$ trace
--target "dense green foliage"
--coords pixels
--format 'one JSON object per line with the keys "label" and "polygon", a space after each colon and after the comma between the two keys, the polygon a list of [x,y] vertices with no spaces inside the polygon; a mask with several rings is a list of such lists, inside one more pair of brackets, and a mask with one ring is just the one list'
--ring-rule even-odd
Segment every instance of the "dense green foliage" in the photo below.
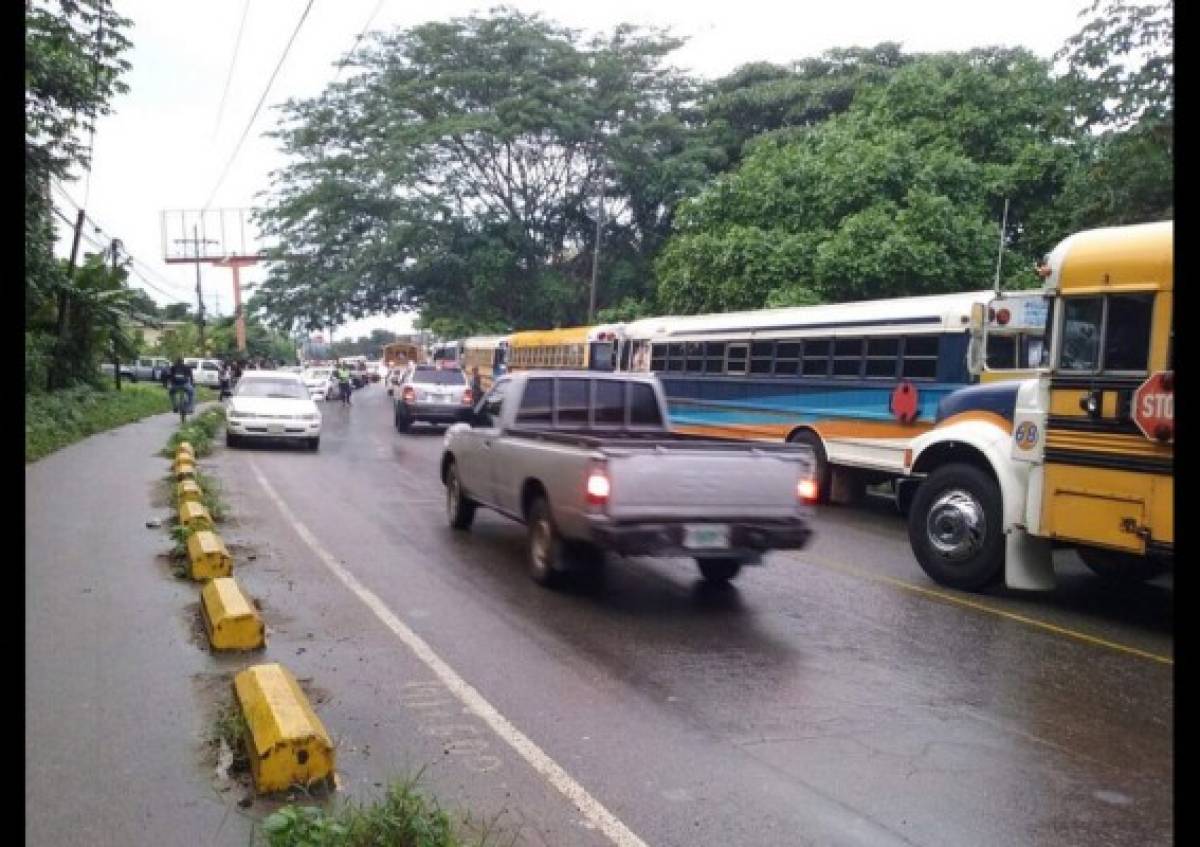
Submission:
{"label": "dense green foliage", "polygon": [[[37,460],[59,449],[94,434],[145,418],[151,415],[169,412],[171,408],[168,394],[161,386],[125,383],[120,391],[80,386],[47,394],[32,394],[25,397],[25,462]],[[212,395],[201,388],[197,395],[197,401],[212,399]]]}
{"label": "dense green foliage", "polygon": [[[131,346],[128,338],[115,338],[93,331],[98,324],[115,323],[116,317],[136,314],[135,303],[112,293],[114,285],[97,272],[73,274],[54,255],[55,220],[50,194],[51,179],[68,180],[74,170],[89,165],[89,138],[97,119],[110,111],[110,99],[127,89],[119,78],[130,67],[122,57],[131,45],[122,32],[131,23],[114,12],[107,0],[49,0],[25,7],[25,252],[26,388],[55,387],[94,380],[99,356]],[[72,329],[77,320],[87,325],[81,330]]]}
{"label": "dense green foliage", "polygon": [[1081,12],[1082,26],[1052,63],[1020,49],[982,48],[959,53],[905,54],[897,44],[833,50],[786,65],[753,63],[706,84],[668,65],[679,39],[626,26],[585,43],[575,32],[509,9],[380,35],[353,59],[360,72],[314,99],[290,103],[277,134],[290,162],[277,174],[263,223],[280,241],[280,261],[255,302],[280,327],[316,328],[379,310],[419,308],[423,327],[447,336],[573,323],[585,320],[600,189],[605,196],[597,319],[944,292],[989,286],[995,270],[1000,218],[1009,201],[1003,277],[1008,286],[1034,285],[1033,263],[1060,239],[1082,227],[1167,218],[1172,214],[1173,70],[1170,2],[1144,6],[1098,0]]}

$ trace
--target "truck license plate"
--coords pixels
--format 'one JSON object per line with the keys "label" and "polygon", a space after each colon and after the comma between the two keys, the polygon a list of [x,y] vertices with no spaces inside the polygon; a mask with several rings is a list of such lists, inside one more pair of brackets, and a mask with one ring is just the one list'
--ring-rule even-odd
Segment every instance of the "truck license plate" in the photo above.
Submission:
{"label": "truck license plate", "polygon": [[684,546],[693,549],[729,548],[729,529],[728,525],[712,524],[702,524],[700,525],[684,525]]}

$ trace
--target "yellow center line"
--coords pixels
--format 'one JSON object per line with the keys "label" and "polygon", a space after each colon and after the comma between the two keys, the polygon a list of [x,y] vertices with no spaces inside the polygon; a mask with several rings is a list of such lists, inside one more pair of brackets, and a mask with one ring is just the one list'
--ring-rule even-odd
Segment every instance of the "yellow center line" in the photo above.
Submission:
{"label": "yellow center line", "polygon": [[869,573],[849,566],[816,561],[798,557],[802,563],[819,567],[875,582],[891,585],[900,589],[990,614],[1083,642],[1172,666],[1174,662],[1173,657],[1150,652],[1016,613],[1002,610],[986,604],[884,575]]}

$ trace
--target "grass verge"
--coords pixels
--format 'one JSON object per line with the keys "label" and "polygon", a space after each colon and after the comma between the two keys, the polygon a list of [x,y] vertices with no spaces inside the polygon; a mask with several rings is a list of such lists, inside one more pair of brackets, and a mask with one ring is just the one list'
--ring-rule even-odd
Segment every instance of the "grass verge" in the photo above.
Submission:
{"label": "grass verge", "polygon": [[[169,412],[171,408],[168,394],[159,384],[125,383],[120,390],[77,387],[46,394],[26,394],[25,399],[25,461],[31,462],[96,433],[108,430],[152,415]],[[207,389],[199,389],[196,402],[215,399],[215,395]]]}
{"label": "grass verge", "polygon": [[346,802],[330,812],[315,806],[288,805],[269,815],[263,822],[261,844],[272,847],[384,847],[460,847],[465,843],[456,831],[449,815],[416,789],[416,779],[393,783],[377,801],[369,803]]}

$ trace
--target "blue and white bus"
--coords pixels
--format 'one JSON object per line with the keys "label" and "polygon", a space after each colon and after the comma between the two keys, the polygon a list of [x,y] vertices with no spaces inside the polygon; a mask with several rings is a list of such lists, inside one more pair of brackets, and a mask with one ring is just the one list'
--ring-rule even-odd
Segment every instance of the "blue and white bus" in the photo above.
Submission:
{"label": "blue and white bus", "polygon": [[[630,370],[655,372],[667,392],[673,425],[682,432],[765,441],[786,441],[809,444],[817,456],[822,498],[829,496],[833,468],[853,470],[838,477],[853,486],[895,479],[904,474],[904,452],[912,438],[932,427],[940,399],[979,378],[969,365],[969,349],[976,361],[984,360],[976,346],[983,341],[978,324],[995,294],[987,290],[964,293],[708,315],[642,319],[625,325],[622,358]],[[1040,338],[1044,327],[1032,326],[1019,329]]]}

